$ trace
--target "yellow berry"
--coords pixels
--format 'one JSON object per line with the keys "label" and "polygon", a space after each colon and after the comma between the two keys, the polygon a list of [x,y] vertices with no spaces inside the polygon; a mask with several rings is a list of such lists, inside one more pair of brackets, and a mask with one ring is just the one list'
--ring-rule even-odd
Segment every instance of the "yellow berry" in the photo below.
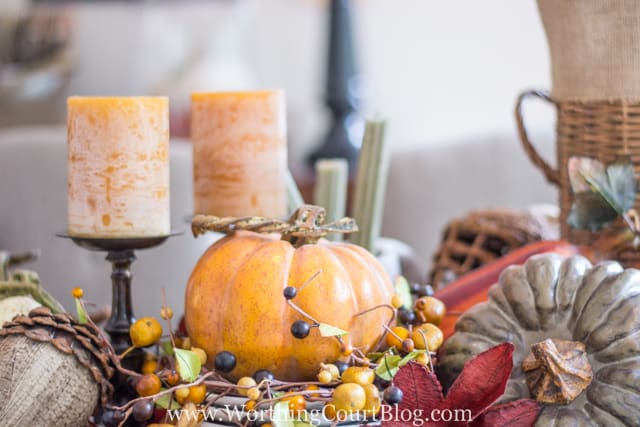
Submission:
{"label": "yellow berry", "polygon": [[365,393],[366,398],[364,408],[365,416],[370,417],[377,415],[381,408],[382,400],[378,388],[373,384],[367,384],[363,386]]}
{"label": "yellow berry", "polygon": [[344,411],[348,413],[360,411],[364,407],[366,400],[366,395],[362,386],[355,383],[340,384],[334,391],[331,402],[335,407],[337,412]]}
{"label": "yellow berry", "polygon": [[430,368],[431,362],[429,355],[426,353],[421,353],[423,354],[419,354],[415,359],[415,362],[425,367]]}
{"label": "yellow berry", "polygon": [[343,383],[354,383],[363,386],[366,384],[372,384],[375,379],[375,372],[371,369],[367,367],[357,366],[353,366],[348,368],[344,371],[342,375],[342,379]]}
{"label": "yellow berry", "polygon": [[137,320],[130,328],[130,337],[132,342],[135,347],[146,347],[155,343],[162,337],[162,327],[156,319],[152,317],[144,317]]}
{"label": "yellow berry", "polygon": [[258,387],[253,387],[247,390],[247,395],[248,399],[255,401],[256,401],[260,398],[261,394],[261,393]]}
{"label": "yellow berry", "polygon": [[200,360],[202,366],[203,365],[205,364],[207,360],[207,356],[206,352],[202,349],[197,347],[191,347],[191,351],[195,353],[196,353]]}
{"label": "yellow berry", "polygon": [[84,294],[84,292],[82,288],[78,287],[74,287],[72,290],[72,296],[75,298],[82,298]]}
{"label": "yellow berry", "polygon": [[156,371],[158,367],[158,363],[157,361],[153,359],[148,359],[150,360],[145,360],[142,366],[141,371],[143,374],[150,374],[156,372]]}
{"label": "yellow berry", "polygon": [[331,374],[332,380],[336,380],[340,377],[340,373],[338,368],[336,365],[332,364],[327,364],[321,363],[321,370],[325,370],[329,372]]}
{"label": "yellow berry", "polygon": [[255,380],[253,378],[249,377],[243,377],[238,380],[237,384],[238,388],[236,390],[239,394],[243,396],[247,396],[248,395],[248,391],[251,387],[255,387],[257,384]]}
{"label": "yellow berry", "polygon": [[319,373],[318,372],[317,378],[320,383],[325,384],[331,383],[333,381],[332,374],[327,370],[322,369]]}
{"label": "yellow berry", "polygon": [[176,401],[181,405],[183,405],[187,400],[189,396],[189,388],[185,387],[184,388],[176,389],[174,393]]}
{"label": "yellow berry", "polygon": [[401,295],[396,294],[392,297],[391,304],[396,309],[404,306],[404,301]]}
{"label": "yellow berry", "polygon": [[350,356],[353,352],[353,347],[352,345],[348,343],[345,343],[341,345],[340,351],[342,355],[342,356],[346,357]]}
{"label": "yellow berry", "polygon": [[434,297],[426,296],[420,298],[415,302],[414,307],[417,316],[422,322],[431,323],[438,326],[446,314],[446,308],[443,302]]}
{"label": "yellow berry", "polygon": [[442,331],[436,326],[430,323],[426,323],[414,328],[412,335],[412,339],[417,349],[427,349],[430,351],[437,351],[442,344],[444,339]]}
{"label": "yellow berry", "polygon": [[160,315],[162,319],[166,320],[170,320],[173,316],[173,312],[171,308],[166,306],[165,306],[161,308]]}

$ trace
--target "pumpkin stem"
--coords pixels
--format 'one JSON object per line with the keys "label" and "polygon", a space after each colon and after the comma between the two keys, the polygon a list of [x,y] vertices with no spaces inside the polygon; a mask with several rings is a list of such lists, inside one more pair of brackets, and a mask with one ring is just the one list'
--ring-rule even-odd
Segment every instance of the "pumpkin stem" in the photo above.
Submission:
{"label": "pumpkin stem", "polygon": [[230,234],[238,230],[245,230],[260,233],[280,233],[283,240],[288,241],[296,247],[316,242],[321,238],[331,233],[341,233],[345,234],[357,232],[358,228],[353,218],[345,218],[326,224],[325,219],[326,212],[324,208],[312,205],[303,205],[295,211],[288,221],[258,217],[221,217],[201,215],[196,215],[192,221],[192,232],[195,237],[209,231],[219,232]]}
{"label": "pumpkin stem", "polygon": [[526,376],[526,382],[533,397],[540,402],[555,404],[568,404],[580,395],[580,393],[588,387],[592,380],[593,374],[587,355],[585,345],[581,342],[552,339],[547,339],[531,346],[532,353],[522,362],[522,369]]}

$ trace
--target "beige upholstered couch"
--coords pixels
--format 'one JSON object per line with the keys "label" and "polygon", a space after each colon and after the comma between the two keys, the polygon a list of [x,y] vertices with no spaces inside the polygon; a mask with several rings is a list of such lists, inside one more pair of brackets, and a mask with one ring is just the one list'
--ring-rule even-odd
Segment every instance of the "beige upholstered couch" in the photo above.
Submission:
{"label": "beige upholstered couch", "polygon": [[[513,135],[486,136],[477,140],[395,153],[392,158],[383,227],[385,236],[398,238],[410,244],[423,261],[422,268],[426,270],[429,256],[438,244],[440,230],[449,219],[476,208],[503,206],[522,208],[534,203],[555,201],[556,193],[529,164]],[[30,128],[0,132],[0,248],[15,251],[40,248],[42,258],[28,267],[38,271],[44,284],[67,308],[72,309],[70,291],[73,286],[84,286],[86,299],[105,305],[110,299],[109,263],[104,260],[105,253],[89,252],[76,246],[69,240],[56,237],[55,233],[66,228],[66,136],[63,128]],[[181,313],[185,283],[197,259],[213,240],[214,236],[192,239],[185,219],[192,211],[192,177],[190,145],[185,141],[173,141],[171,145],[171,198],[173,227],[185,231],[183,235],[171,239],[159,248],[138,252],[138,260],[134,265],[133,295],[136,315],[156,314],[161,303],[160,290],[164,286],[176,312]],[[549,137],[542,139],[544,152],[551,153],[551,142]]]}

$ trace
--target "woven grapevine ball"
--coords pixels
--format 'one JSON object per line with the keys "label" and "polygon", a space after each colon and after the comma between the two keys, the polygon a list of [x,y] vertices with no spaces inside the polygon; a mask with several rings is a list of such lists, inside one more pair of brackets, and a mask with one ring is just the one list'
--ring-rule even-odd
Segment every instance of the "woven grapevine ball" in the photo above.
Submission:
{"label": "woven grapevine ball", "polygon": [[353,220],[346,219],[323,226],[324,209],[305,205],[294,214],[289,222],[253,218],[237,219],[206,217],[194,217],[194,234],[207,230],[225,231],[231,234],[214,243],[198,261],[188,282],[185,301],[185,326],[193,344],[205,350],[211,361],[220,351],[229,351],[237,357],[237,366],[230,375],[234,377],[250,376],[260,369],[268,369],[280,380],[307,380],[315,378],[321,362],[336,361],[340,356],[340,342],[329,337],[322,337],[318,328],[312,328],[308,337],[299,340],[292,335],[291,328],[294,321],[310,319],[288,305],[283,292],[287,286],[297,289],[297,295],[291,301],[313,319],[350,332],[343,338],[345,343],[366,352],[377,343],[390,316],[389,310],[379,309],[362,314],[367,310],[391,302],[393,286],[386,272],[374,256],[361,247],[347,243],[329,241],[320,237],[329,232],[347,232],[353,229]]}
{"label": "woven grapevine ball", "polygon": [[3,426],[47,426],[51,425],[73,427],[85,425],[97,406],[107,404],[113,392],[113,387],[110,381],[115,371],[112,355],[105,347],[100,332],[91,324],[80,325],[67,313],[53,313],[48,307],[39,307],[30,311],[28,315],[17,315],[0,329],[0,418]]}
{"label": "woven grapevine ball", "polygon": [[451,384],[469,358],[499,343],[510,341],[515,345],[514,368],[503,399],[533,398],[544,404],[536,425],[607,426],[640,426],[640,270],[622,268],[617,262],[606,262],[593,266],[583,257],[563,258],[557,255],[545,254],[532,257],[522,266],[511,266],[502,273],[499,283],[490,289],[488,301],[475,306],[462,315],[456,325],[456,331],[441,348],[439,369],[446,385]]}

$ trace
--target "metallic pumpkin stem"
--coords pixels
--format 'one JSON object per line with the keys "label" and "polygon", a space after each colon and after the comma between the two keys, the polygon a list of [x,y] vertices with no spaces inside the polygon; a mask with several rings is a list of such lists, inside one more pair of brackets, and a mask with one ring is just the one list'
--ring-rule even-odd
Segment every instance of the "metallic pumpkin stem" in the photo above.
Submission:
{"label": "metallic pumpkin stem", "polygon": [[280,233],[283,240],[288,241],[296,247],[316,242],[321,238],[332,233],[338,233],[347,234],[357,232],[358,228],[353,218],[345,218],[326,224],[325,219],[326,213],[324,208],[311,205],[303,205],[295,211],[291,217],[286,221],[278,219],[271,219],[260,217],[221,217],[202,215],[196,215],[192,221],[192,234],[196,237],[209,231],[231,234],[236,231],[243,230],[259,233]]}

